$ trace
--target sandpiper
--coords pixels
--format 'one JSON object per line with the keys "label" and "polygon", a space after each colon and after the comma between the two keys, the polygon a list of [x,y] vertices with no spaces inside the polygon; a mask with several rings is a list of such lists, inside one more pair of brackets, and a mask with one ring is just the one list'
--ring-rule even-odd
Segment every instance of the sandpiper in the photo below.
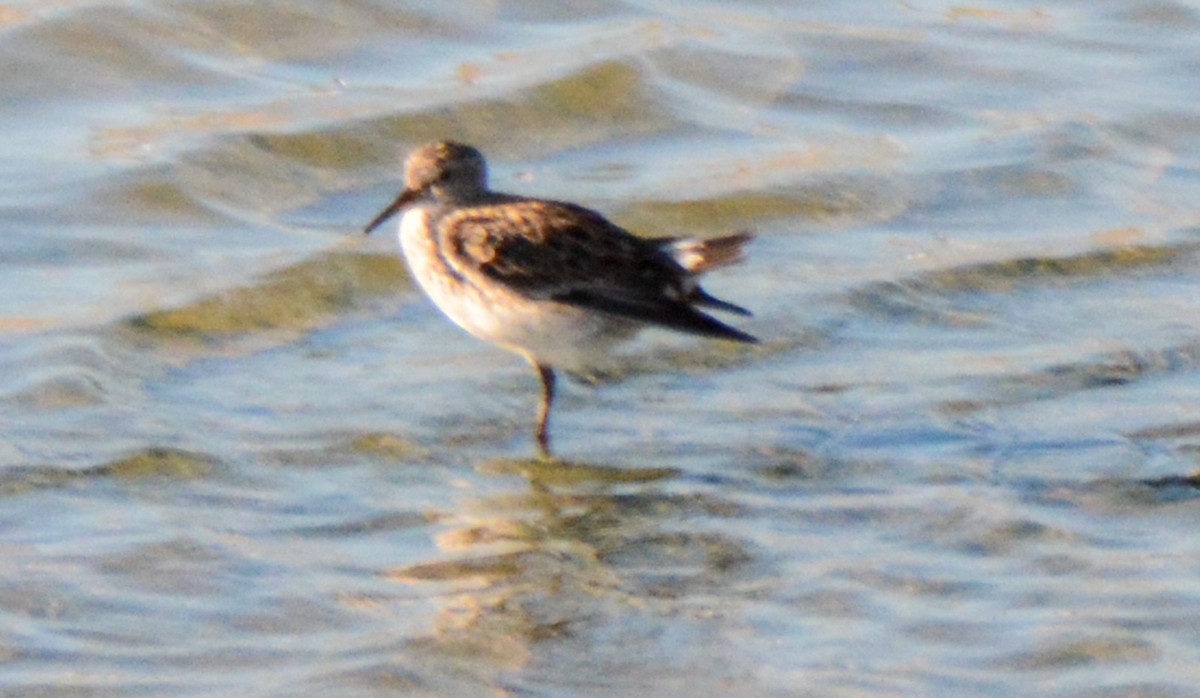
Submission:
{"label": "sandpiper", "polygon": [[757,339],[697,309],[701,306],[748,316],[750,311],[707,294],[697,283],[702,273],[743,260],[743,246],[752,236],[742,233],[706,240],[673,237],[639,238],[593,211],[574,204],[489,191],[485,160],[476,148],[456,142],[437,142],[420,147],[407,159],[403,192],[364,228],[367,235],[403,209],[398,238],[412,277],[442,312],[469,333],[526,357],[539,375],[542,390],[535,430],[535,442],[544,455],[549,453],[548,419],[555,390],[555,368],[583,372],[601,362],[608,349],[647,325],[743,343],[757,343]]}

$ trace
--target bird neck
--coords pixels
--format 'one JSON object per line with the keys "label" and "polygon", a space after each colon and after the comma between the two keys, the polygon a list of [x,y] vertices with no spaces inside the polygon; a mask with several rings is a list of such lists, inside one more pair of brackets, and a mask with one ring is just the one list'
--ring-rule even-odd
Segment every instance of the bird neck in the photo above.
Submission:
{"label": "bird neck", "polygon": [[490,193],[484,186],[464,186],[460,184],[452,187],[438,186],[433,187],[431,191],[432,199],[441,204],[463,205],[475,203],[487,199]]}

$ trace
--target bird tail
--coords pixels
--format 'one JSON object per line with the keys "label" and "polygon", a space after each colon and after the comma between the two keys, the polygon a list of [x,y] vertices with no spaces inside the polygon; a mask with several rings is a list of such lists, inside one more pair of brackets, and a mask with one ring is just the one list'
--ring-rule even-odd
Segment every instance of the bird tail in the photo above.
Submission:
{"label": "bird tail", "polygon": [[745,258],[744,245],[754,238],[750,233],[740,232],[732,235],[703,240],[690,238],[683,238],[666,241],[666,249],[678,263],[694,275],[699,275],[709,271],[741,262]]}

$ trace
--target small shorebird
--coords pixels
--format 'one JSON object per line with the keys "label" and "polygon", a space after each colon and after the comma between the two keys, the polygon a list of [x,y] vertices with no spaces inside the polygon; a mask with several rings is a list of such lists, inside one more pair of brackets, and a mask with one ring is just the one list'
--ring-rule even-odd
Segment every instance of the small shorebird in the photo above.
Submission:
{"label": "small shorebird", "polygon": [[542,390],[534,437],[542,454],[549,454],[548,420],[555,389],[554,367],[581,372],[601,362],[607,350],[647,325],[744,343],[756,343],[757,339],[697,309],[701,306],[748,316],[748,310],[708,295],[697,283],[701,273],[741,261],[749,234],[743,233],[706,240],[679,238],[638,238],[595,212],[577,205],[489,191],[484,158],[476,148],[455,142],[437,142],[420,147],[406,160],[404,189],[363,231],[368,234],[403,209],[398,239],[413,277],[438,308],[463,329],[478,337],[524,356],[539,374]]}

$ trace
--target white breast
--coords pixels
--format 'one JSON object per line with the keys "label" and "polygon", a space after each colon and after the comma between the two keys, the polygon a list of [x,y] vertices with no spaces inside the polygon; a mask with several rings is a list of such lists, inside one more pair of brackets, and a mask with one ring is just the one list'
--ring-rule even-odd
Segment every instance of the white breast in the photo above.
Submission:
{"label": "white breast", "polygon": [[468,283],[449,267],[439,252],[429,226],[430,211],[418,206],[406,213],[401,220],[399,231],[400,246],[411,274],[420,287],[439,309],[457,324],[473,334],[484,339],[490,339],[490,324],[486,304],[474,286]]}

